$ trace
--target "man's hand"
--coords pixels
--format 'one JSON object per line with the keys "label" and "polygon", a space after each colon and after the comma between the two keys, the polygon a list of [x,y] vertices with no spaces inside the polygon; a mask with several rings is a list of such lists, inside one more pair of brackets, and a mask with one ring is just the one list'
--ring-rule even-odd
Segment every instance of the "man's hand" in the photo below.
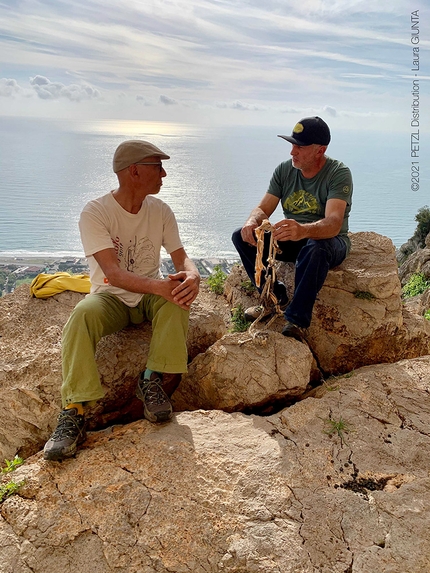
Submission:
{"label": "man's hand", "polygon": [[241,235],[243,240],[248,243],[254,246],[258,245],[257,244],[256,239],[254,232],[255,230],[259,225],[256,221],[252,222],[251,221],[247,221],[243,227],[241,231]]}
{"label": "man's hand", "polygon": [[266,193],[258,206],[251,213],[244,225],[241,231],[242,240],[256,247],[257,243],[256,238],[254,233],[255,229],[261,225],[263,221],[269,218],[275,210],[279,202],[279,198]]}
{"label": "man's hand", "polygon": [[173,288],[171,291],[172,298],[170,300],[182,308],[189,310],[190,306],[197,296],[199,291],[200,275],[192,271],[180,271],[176,273],[168,275],[168,279],[169,279]]}
{"label": "man's hand", "polygon": [[292,219],[284,219],[273,225],[274,229],[273,237],[278,241],[297,241],[302,239],[306,237],[306,230],[303,225]]}

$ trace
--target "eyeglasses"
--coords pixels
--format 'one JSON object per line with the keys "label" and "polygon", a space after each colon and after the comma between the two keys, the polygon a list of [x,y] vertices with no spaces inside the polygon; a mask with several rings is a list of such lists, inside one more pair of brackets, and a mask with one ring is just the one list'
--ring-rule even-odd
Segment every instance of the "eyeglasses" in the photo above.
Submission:
{"label": "eyeglasses", "polygon": [[162,162],[137,162],[139,163],[135,163],[135,165],[158,165],[159,167],[160,173],[163,169],[163,165]]}

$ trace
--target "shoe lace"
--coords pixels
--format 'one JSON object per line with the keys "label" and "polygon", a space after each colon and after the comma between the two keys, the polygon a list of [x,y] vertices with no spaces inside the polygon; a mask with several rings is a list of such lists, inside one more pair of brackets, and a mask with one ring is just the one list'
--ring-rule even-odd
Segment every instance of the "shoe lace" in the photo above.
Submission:
{"label": "shoe lace", "polygon": [[58,420],[58,424],[54,432],[51,437],[51,439],[56,440],[60,440],[67,437],[74,437],[79,434],[82,428],[82,416],[78,415],[65,411],[59,413]]}
{"label": "shoe lace", "polygon": [[145,400],[147,404],[162,404],[166,402],[167,396],[163,389],[161,385],[161,380],[158,378],[154,380],[150,380],[146,379],[141,383],[141,387]]}

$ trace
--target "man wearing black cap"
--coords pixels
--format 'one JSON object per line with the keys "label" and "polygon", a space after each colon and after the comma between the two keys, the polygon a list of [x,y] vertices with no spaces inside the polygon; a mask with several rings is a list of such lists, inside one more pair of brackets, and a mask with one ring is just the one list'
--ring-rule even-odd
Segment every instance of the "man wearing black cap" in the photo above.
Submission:
{"label": "man wearing black cap", "polygon": [[[64,328],[62,342],[63,382],[61,389],[63,408],[59,415],[57,428],[44,447],[44,458],[50,460],[59,460],[73,455],[77,447],[85,438],[84,406],[103,397],[104,393],[100,381],[95,360],[96,346],[100,338],[122,329],[129,324],[138,324],[146,320],[152,321],[152,335],[146,367],[138,381],[136,394],[143,401],[145,417],[152,422],[166,422],[172,415],[172,408],[169,398],[179,383],[182,373],[187,371],[187,337],[189,310],[199,291],[199,273],[182,246],[175,217],[169,206],[156,197],[162,187],[162,180],[166,175],[162,162],[170,158],[156,146],[146,141],[130,140],[119,145],[113,157],[113,169],[118,178],[118,187],[100,198],[90,201],[82,211],[79,223],[81,237],[90,270],[91,293],[76,306]],[[160,270],[160,250],[162,246],[170,256],[177,272],[164,279]]]}
{"label": "man wearing black cap", "polygon": [[[255,284],[254,275],[257,250],[256,245],[255,229],[271,216],[280,200],[285,218],[273,225],[273,236],[282,252],[276,255],[277,260],[296,263],[294,296],[290,302],[287,297],[285,285],[277,280],[272,287],[286,320],[282,333],[302,341],[311,322],[312,312],[316,297],[326,278],[328,271],[342,262],[349,252],[348,223],[352,194],[352,179],[350,171],[344,164],[325,155],[330,139],[330,129],[320,117],[310,117],[303,119],[295,125],[291,136],[278,136],[292,143],[291,159],[282,163],[275,169],[267,192],[259,204],[251,213],[244,226],[233,233],[232,239],[251,281]],[[265,313],[267,317],[273,314],[274,309],[263,309],[259,306],[249,308],[245,313],[247,320],[254,320]],[[266,233],[262,264],[267,264],[268,242],[269,238]],[[263,291],[264,277],[258,290]]]}

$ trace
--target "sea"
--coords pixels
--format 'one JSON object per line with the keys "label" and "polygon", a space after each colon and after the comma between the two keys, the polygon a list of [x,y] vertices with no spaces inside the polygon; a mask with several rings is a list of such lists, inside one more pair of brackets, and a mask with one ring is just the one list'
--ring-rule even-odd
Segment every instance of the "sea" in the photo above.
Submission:
{"label": "sea", "polygon": [[[184,247],[191,258],[238,258],[230,239],[232,231],[243,224],[252,208],[257,205],[266,190],[274,168],[289,157],[291,145],[276,135],[289,134],[289,130],[268,126],[208,126],[177,123],[119,120],[76,121],[2,117],[0,121],[0,200],[0,257],[83,257],[78,228],[79,215],[86,202],[116,188],[117,181],[112,169],[112,156],[117,145],[125,139],[143,139],[151,141],[172,157],[163,163],[167,172],[159,196],[172,207],[176,215]],[[388,236],[398,248],[413,235],[416,225],[415,216],[420,208],[430,203],[429,141],[421,141],[421,148],[427,151],[427,161],[416,159],[420,168],[418,190],[411,176],[410,135],[392,132],[344,131],[334,131],[327,154],[343,162],[352,170],[354,185],[353,202],[349,225],[351,232],[371,231]],[[271,218],[273,222],[284,218],[279,208]]]}

